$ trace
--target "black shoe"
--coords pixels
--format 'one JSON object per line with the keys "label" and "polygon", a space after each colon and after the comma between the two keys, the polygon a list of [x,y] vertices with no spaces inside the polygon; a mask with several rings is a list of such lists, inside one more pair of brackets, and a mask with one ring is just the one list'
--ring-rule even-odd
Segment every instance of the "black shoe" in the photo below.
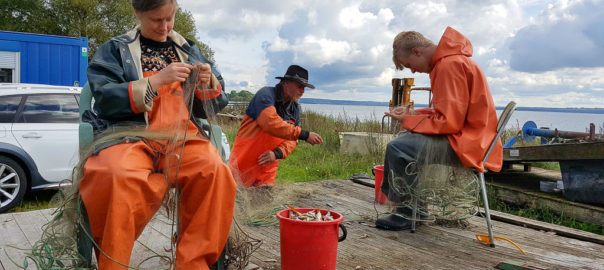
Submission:
{"label": "black shoe", "polygon": [[376,221],[376,227],[382,229],[386,230],[397,231],[409,229],[411,228],[411,221],[408,220],[400,216],[395,214],[391,214],[383,218],[378,218]]}

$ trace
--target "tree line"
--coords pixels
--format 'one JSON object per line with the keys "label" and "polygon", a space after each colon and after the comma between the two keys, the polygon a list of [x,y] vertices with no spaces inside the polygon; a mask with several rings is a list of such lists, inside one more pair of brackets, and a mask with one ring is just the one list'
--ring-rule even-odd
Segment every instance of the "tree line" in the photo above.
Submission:
{"label": "tree line", "polygon": [[248,91],[244,90],[239,91],[233,90],[229,93],[227,93],[227,96],[230,101],[249,101],[253,98],[254,94]]}
{"label": "tree line", "polygon": [[[98,47],[112,37],[123,34],[132,29],[138,24],[130,0],[0,0],[0,30],[77,37],[88,37],[89,61]],[[179,8],[175,17],[174,30],[198,45],[207,58],[213,61],[214,53],[210,47],[203,43],[198,41],[196,37],[196,28],[191,12]]]}

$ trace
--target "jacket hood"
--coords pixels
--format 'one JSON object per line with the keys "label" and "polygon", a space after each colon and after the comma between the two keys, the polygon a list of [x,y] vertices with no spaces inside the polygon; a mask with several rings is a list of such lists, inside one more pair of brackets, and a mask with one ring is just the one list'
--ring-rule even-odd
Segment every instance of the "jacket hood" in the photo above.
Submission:
{"label": "jacket hood", "polygon": [[436,62],[445,57],[453,55],[463,55],[469,57],[471,57],[473,53],[473,49],[472,45],[468,39],[459,32],[454,29],[448,26],[440,40],[436,50],[432,58],[431,66],[434,66]]}
{"label": "jacket hood", "polygon": [[[140,35],[140,25],[137,25],[135,28],[127,32],[126,34],[114,37],[113,40],[115,40],[126,43],[131,43],[137,40],[138,39],[138,35]],[[187,41],[183,36],[176,32],[177,31],[172,30],[168,35],[168,36],[176,45],[180,46],[184,46],[187,42]]]}

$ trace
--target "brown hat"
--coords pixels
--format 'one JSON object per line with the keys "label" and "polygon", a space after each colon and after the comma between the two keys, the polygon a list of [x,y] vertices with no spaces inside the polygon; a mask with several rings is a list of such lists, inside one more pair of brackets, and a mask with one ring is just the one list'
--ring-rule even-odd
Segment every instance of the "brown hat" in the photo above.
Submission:
{"label": "brown hat", "polygon": [[276,79],[287,80],[295,81],[303,85],[312,89],[316,88],[311,84],[308,83],[308,71],[302,67],[297,65],[292,65],[290,66],[289,66],[284,76],[282,77],[276,77]]}

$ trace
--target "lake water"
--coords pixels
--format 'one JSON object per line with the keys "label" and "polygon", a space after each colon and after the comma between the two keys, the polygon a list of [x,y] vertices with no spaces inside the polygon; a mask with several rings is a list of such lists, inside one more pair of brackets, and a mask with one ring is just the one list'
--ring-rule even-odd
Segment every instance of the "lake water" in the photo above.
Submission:
{"label": "lake water", "polygon": [[[590,123],[596,124],[596,133],[601,133],[604,126],[604,114],[572,113],[552,112],[530,111],[515,111],[507,125],[507,128],[520,128],[528,121],[532,121],[536,123],[538,127],[547,127],[551,129],[557,128],[558,130],[567,131],[588,132]],[[357,117],[361,120],[375,120],[381,122],[384,112],[388,111],[388,106],[382,106],[343,105],[323,104],[307,104],[301,103],[302,111],[311,111],[325,115],[339,117],[353,118]],[[498,116],[502,110],[497,110]]]}

